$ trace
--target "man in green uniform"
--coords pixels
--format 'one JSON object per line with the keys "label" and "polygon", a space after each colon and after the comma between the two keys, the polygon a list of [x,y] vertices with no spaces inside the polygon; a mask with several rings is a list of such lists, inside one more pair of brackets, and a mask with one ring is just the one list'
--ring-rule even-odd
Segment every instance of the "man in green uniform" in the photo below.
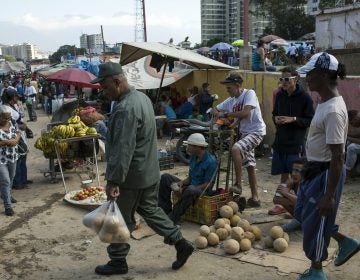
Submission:
{"label": "man in green uniform", "polygon": [[[156,123],[152,103],[148,97],[130,86],[123,72],[120,64],[109,62],[100,65],[98,78],[94,79],[91,83],[100,83],[106,98],[117,102],[109,120],[106,144],[106,157],[107,161],[106,176],[107,183],[106,190],[108,198],[116,201],[130,231],[134,230],[135,222],[134,215],[136,210],[142,216],[147,223],[155,232],[164,237],[164,243],[175,246],[177,253],[176,259],[171,268],[176,270],[183,266],[194,249],[191,243],[184,239],[180,231],[157,204],[160,175],[157,153]],[[102,275],[121,274],[126,274],[128,270],[126,259],[130,246],[127,242],[108,245],[107,251],[111,260],[107,264],[97,266],[95,272]]]}

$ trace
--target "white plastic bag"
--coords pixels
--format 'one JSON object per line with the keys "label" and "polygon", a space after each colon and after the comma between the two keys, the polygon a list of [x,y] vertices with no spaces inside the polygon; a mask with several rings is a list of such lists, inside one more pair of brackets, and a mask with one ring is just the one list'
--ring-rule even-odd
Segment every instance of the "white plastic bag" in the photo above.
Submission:
{"label": "white plastic bag", "polygon": [[83,217],[83,224],[97,233],[101,230],[105,217],[110,206],[111,201],[107,201],[97,208]]}

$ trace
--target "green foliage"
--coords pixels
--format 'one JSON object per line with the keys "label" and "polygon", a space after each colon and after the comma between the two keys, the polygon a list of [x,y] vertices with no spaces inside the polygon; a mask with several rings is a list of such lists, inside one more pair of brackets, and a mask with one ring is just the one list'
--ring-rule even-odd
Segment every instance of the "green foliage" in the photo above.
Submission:
{"label": "green foliage", "polygon": [[287,1],[269,0],[254,0],[255,10],[250,12],[258,16],[269,16],[272,20],[270,24],[266,30],[267,34],[274,34],[288,40],[295,40],[305,34],[315,31],[315,18],[311,16],[307,16],[305,13],[305,6],[308,2],[305,0],[291,0]]}
{"label": "green foliage", "polygon": [[64,46],[60,46],[60,47],[56,52],[49,56],[50,63],[56,63],[61,62],[61,57],[64,56],[65,56],[69,53],[73,56],[86,53],[84,48],[76,48],[76,46],[74,45],[62,45]]}
{"label": "green foliage", "polygon": [[4,54],[3,56],[5,60],[5,61],[12,62],[16,62],[17,61],[15,57],[11,55],[8,55]]}

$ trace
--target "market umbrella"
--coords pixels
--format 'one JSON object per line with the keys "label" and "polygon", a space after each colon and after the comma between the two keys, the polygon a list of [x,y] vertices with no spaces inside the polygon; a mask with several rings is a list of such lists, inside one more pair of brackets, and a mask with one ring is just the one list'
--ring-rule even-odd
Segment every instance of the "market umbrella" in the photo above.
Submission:
{"label": "market umbrella", "polygon": [[280,46],[286,46],[290,44],[285,40],[280,38],[281,39],[275,39],[275,40],[270,42],[270,44]]}
{"label": "market umbrella", "polygon": [[236,41],[232,42],[232,46],[239,47],[243,47],[244,45],[244,40],[242,39],[237,39],[239,40],[234,40]]}
{"label": "market umbrella", "polygon": [[233,46],[227,43],[221,42],[219,43],[218,43],[214,45],[210,48],[210,51],[214,51],[218,50],[221,51],[225,51],[229,50],[234,47]]}
{"label": "market umbrella", "polygon": [[57,71],[46,78],[48,79],[46,80],[58,82],[64,84],[77,86],[79,88],[100,88],[100,84],[91,84],[91,81],[96,78],[96,76],[85,70],[84,70],[77,68],[68,68]]}
{"label": "market umbrella", "polygon": [[207,53],[211,50],[210,49],[209,47],[202,47],[196,50],[198,53]]}
{"label": "market umbrella", "polygon": [[269,43],[277,39],[282,39],[282,38],[276,35],[267,35],[261,38],[261,41],[262,39],[265,43]]}

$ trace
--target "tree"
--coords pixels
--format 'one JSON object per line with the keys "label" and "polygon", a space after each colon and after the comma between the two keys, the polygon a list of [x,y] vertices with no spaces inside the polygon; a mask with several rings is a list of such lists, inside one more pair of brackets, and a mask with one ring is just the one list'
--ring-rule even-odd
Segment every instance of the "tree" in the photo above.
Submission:
{"label": "tree", "polygon": [[269,0],[254,0],[255,8],[251,13],[257,16],[267,16],[271,18],[270,24],[267,29],[268,34],[275,34],[285,39],[294,40],[298,38],[307,33],[314,32],[315,28],[315,18],[312,16],[307,16],[305,13],[305,6],[308,2],[305,0],[291,0],[287,1]]}
{"label": "tree", "polygon": [[10,55],[8,55],[4,54],[3,57],[4,57],[5,61],[12,62],[16,62],[16,58],[14,56]]}
{"label": "tree", "polygon": [[66,56],[70,53],[73,57],[74,56],[78,54],[82,54],[86,52],[87,51],[83,48],[76,48],[76,46],[74,45],[62,45],[64,46],[60,46],[60,47],[56,52],[49,56],[50,63],[56,63],[61,62],[61,57]]}

